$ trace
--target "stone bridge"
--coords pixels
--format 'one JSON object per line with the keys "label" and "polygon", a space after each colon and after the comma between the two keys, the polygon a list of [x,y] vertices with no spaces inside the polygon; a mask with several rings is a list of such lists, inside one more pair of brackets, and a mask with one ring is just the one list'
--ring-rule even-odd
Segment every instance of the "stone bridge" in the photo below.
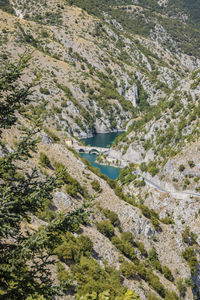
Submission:
{"label": "stone bridge", "polygon": [[77,145],[73,147],[76,152],[81,153],[86,153],[100,155],[98,154],[104,153],[109,151],[109,148],[97,147],[84,146],[80,145]]}

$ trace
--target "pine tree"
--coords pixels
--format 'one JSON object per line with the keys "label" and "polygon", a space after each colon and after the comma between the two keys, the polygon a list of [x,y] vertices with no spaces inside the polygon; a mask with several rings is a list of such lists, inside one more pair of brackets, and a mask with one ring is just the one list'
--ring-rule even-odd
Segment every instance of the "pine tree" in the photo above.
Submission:
{"label": "pine tree", "polygon": [[37,128],[25,129],[22,133],[20,140],[13,151],[7,149],[2,141],[2,130],[11,128],[11,126],[16,125],[17,117],[21,110],[30,100],[31,90],[34,83],[24,86],[21,81],[21,77],[30,57],[25,54],[17,64],[8,64],[0,76],[0,143],[2,150],[2,154],[0,160],[0,298],[5,299],[54,299],[54,296],[60,293],[59,287],[54,284],[51,279],[50,264],[54,263],[51,257],[51,247],[55,235],[63,230],[72,230],[81,223],[85,223],[86,217],[85,208],[82,207],[76,210],[69,215],[59,215],[50,223],[45,226],[40,230],[33,234],[22,231],[22,222],[31,222],[30,216],[35,214],[39,209],[43,209],[45,201],[51,201],[52,197],[52,193],[58,183],[56,177],[43,176],[36,168],[24,171],[21,166],[31,157],[31,151],[36,150],[37,141],[34,136],[37,132]]}

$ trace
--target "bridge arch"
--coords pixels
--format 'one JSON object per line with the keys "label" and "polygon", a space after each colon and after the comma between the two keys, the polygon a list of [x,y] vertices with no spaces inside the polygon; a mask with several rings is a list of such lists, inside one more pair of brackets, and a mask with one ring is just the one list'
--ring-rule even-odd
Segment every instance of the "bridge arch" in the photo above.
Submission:
{"label": "bridge arch", "polygon": [[85,150],[82,148],[80,148],[79,151],[79,153],[85,153]]}
{"label": "bridge arch", "polygon": [[96,149],[91,149],[89,152],[89,154],[98,155],[101,153]]}

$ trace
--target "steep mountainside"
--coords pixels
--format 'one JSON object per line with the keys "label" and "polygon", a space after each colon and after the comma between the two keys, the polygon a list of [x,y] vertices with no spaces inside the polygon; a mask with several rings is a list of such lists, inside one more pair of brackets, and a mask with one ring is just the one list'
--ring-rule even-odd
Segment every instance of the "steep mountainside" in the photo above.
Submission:
{"label": "steep mountainside", "polygon": [[[50,0],[34,1],[16,0],[0,1],[0,64],[1,68],[0,85],[1,106],[0,113],[0,179],[1,208],[0,213],[11,226],[6,227],[1,219],[0,273],[4,274],[0,284],[0,298],[9,299],[100,299],[185,300],[200,299],[200,204],[199,165],[200,150],[199,146],[200,136],[199,122],[200,114],[200,59],[199,54],[200,38],[199,1],[146,1],[116,0],[108,1]],[[97,158],[100,162],[123,167],[118,180],[111,180],[92,167],[74,151],[73,146],[80,143],[79,138],[92,136],[98,132],[126,131],[119,136],[107,154]],[[13,206],[12,196],[16,194],[17,204],[13,222],[13,211],[6,219],[5,212]],[[39,188],[34,181],[31,189],[31,171],[36,169]],[[47,280],[43,278],[42,269],[48,261],[52,264],[46,270]],[[34,201],[38,192],[43,203]],[[22,90],[30,84],[31,93]],[[19,232],[19,236],[14,237],[14,226]],[[11,248],[18,243],[17,253]],[[19,196],[24,185],[23,197]],[[23,210],[21,219],[16,217]],[[12,80],[18,84],[12,87]]]}

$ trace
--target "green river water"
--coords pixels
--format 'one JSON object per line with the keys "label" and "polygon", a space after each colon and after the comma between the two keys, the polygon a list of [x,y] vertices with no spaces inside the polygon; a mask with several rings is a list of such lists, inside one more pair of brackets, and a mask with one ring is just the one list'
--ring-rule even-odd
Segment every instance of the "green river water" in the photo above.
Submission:
{"label": "green river water", "polygon": [[[94,137],[85,139],[81,139],[81,140],[85,145],[89,146],[109,148],[112,144],[115,138],[121,134],[123,132],[115,132],[111,133],[106,133],[96,134]],[[97,155],[84,153],[80,153],[81,156],[89,161],[91,165],[97,168],[101,171],[101,173],[106,175],[110,178],[114,180],[115,179],[118,177],[121,169],[119,168],[114,167],[106,165],[102,165],[95,162]]]}

